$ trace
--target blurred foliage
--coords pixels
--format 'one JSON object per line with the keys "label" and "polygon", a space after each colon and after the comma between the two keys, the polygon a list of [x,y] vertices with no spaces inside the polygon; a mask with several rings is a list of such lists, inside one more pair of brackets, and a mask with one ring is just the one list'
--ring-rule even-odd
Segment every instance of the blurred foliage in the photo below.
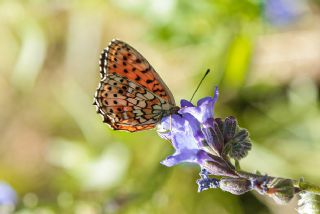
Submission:
{"label": "blurred foliage", "polygon": [[129,43],[142,53],[156,69],[175,95],[177,103],[182,97],[188,100],[207,67],[213,70],[195,97],[211,96],[215,85],[219,85],[220,95],[215,115],[221,117],[232,115],[237,117],[240,126],[248,129],[254,142],[253,149],[242,163],[242,167],[248,171],[258,170],[271,175],[296,178],[303,176],[311,182],[319,182],[320,172],[315,169],[319,161],[320,119],[319,105],[320,55],[319,1],[295,0],[203,0],[199,1],[167,0],[159,1],[153,0],[135,1],[131,0],[91,1],[1,0],[0,5],[0,135],[0,180],[9,184],[17,191],[18,201],[15,213],[195,213],[294,213],[296,201],[287,206],[279,206],[265,198],[249,193],[239,197],[218,190],[197,193],[196,181],[199,169],[191,165],[166,168],[158,163],[173,151],[168,142],[163,142],[153,130],[139,133],[114,132],[104,125],[92,106],[92,98],[99,80],[98,67],[99,54],[112,38],[119,38]]}

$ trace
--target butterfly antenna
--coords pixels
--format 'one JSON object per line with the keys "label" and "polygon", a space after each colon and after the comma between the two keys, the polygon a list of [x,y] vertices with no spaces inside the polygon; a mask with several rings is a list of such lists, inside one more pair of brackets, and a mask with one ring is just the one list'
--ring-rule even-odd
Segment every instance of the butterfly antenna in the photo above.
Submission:
{"label": "butterfly antenna", "polygon": [[198,85],[191,98],[190,101],[191,102],[194,96],[198,90],[203,81],[208,74],[209,74],[210,70],[211,69],[207,69],[206,73],[204,75]]}

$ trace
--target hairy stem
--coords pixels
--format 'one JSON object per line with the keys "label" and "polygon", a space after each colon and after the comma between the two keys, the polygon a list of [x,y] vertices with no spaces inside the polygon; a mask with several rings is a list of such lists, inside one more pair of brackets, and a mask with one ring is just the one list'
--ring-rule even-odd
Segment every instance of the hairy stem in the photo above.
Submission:
{"label": "hairy stem", "polygon": [[[293,181],[294,187],[298,188],[297,189],[297,192],[304,191],[306,191],[315,194],[320,195],[320,186],[314,185],[309,183],[302,180],[300,180],[290,179]],[[255,179],[260,178],[265,176],[257,174],[256,174],[243,171],[237,171],[237,175],[238,173],[239,177],[249,179]],[[268,178],[273,179],[277,177],[267,176]]]}

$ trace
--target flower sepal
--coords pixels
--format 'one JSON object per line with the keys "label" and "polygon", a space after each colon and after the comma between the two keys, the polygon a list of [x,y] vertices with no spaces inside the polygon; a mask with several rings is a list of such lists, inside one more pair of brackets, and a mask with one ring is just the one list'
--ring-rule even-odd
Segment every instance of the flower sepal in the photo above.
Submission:
{"label": "flower sepal", "polygon": [[225,156],[229,156],[229,157],[238,161],[242,159],[247,156],[248,153],[252,146],[248,131],[238,126],[236,119],[232,116],[228,116],[222,123],[220,118],[219,118],[214,119],[220,124],[219,126],[222,130],[224,141],[224,147],[222,153]]}
{"label": "flower sepal", "polygon": [[223,159],[219,157],[215,156],[211,156],[212,160],[207,160],[200,166],[206,169],[211,175],[219,176],[234,177],[238,177],[238,175],[236,172],[234,167]]}

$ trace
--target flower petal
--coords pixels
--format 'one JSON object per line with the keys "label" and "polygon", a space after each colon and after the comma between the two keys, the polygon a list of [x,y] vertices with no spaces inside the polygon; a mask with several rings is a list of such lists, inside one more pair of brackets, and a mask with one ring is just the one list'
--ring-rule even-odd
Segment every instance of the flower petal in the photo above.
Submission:
{"label": "flower petal", "polygon": [[201,128],[200,124],[196,118],[189,114],[179,115],[174,114],[170,116],[163,118],[161,122],[158,126],[158,133],[163,139],[171,140],[173,145],[177,153],[184,149],[198,149],[201,147],[201,143],[204,138]]}
{"label": "flower petal", "polygon": [[[179,111],[179,113],[183,115],[184,114],[188,113],[194,116],[199,122],[205,126],[213,126],[213,119],[214,121],[213,115],[214,105],[217,100],[218,96],[218,89],[216,86],[215,93],[215,94],[213,98],[211,97],[206,97],[199,100],[197,104],[197,107],[191,107],[181,108]],[[185,103],[187,102],[182,102]]]}
{"label": "flower petal", "polygon": [[204,164],[207,161],[211,161],[212,159],[205,151],[196,149],[192,149],[194,150],[184,150],[180,153],[177,153],[171,156],[169,156],[164,160],[160,163],[162,164],[169,167],[176,165],[176,164],[188,162],[191,163],[196,163],[200,165]]}
{"label": "flower petal", "polygon": [[183,108],[184,107],[194,107],[194,105],[190,102],[184,99],[183,98],[180,102],[180,106]]}

